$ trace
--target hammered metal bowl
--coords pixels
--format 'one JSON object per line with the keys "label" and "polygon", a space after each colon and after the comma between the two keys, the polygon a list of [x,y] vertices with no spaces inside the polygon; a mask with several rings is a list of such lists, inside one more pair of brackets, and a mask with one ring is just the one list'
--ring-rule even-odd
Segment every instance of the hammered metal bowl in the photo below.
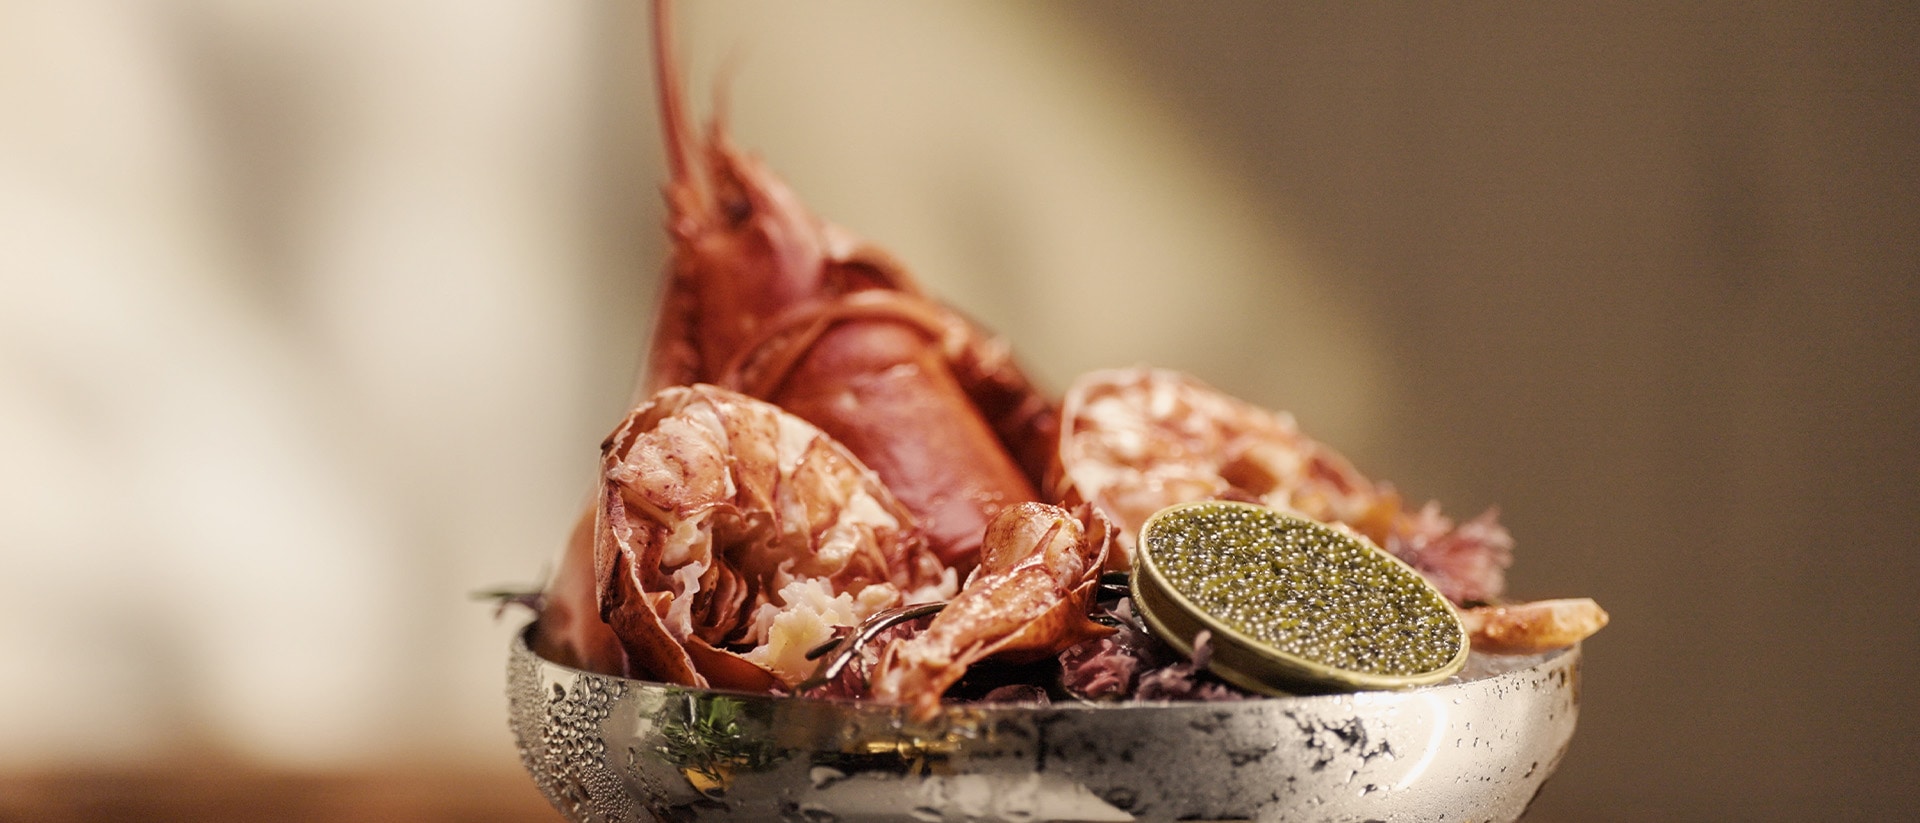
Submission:
{"label": "hammered metal bowl", "polygon": [[685,688],[584,672],[545,661],[530,651],[524,633],[512,644],[508,672],[511,723],[525,765],[554,806],[573,821],[1019,821],[1512,821],[1518,818],[1565,753],[1576,723],[1579,649],[1525,658],[1476,656],[1453,682],[1410,690],[1258,699],[1235,702],[951,706],[933,723],[912,723],[901,711],[875,705]]}

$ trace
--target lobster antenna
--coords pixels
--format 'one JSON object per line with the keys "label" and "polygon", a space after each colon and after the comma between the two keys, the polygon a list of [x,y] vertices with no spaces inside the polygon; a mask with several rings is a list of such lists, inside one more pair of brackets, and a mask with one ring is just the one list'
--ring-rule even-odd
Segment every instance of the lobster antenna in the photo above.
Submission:
{"label": "lobster antenna", "polygon": [[656,0],[653,4],[653,25],[655,69],[661,120],[670,172],[673,180],[686,180],[690,175],[690,148],[692,141],[689,132],[678,59],[672,32],[672,0]]}

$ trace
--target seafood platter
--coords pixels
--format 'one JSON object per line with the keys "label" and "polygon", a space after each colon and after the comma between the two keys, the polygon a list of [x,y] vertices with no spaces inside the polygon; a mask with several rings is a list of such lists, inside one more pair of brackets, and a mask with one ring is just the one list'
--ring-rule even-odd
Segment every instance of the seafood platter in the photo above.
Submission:
{"label": "seafood platter", "polygon": [[792,821],[1517,820],[1565,753],[1576,723],[1581,641],[1607,622],[1591,599],[1516,601],[1503,590],[1514,541],[1491,513],[1456,521],[1432,503],[1416,507],[1301,430],[1289,414],[1257,407],[1174,371],[1142,367],[1090,372],[1054,396],[1024,375],[1007,344],[925,292],[898,260],[812,214],[782,181],[714,124],[697,133],[686,109],[666,4],[656,3],[654,48],[670,181],[665,188],[672,252],[637,403],[603,442],[597,489],[543,590],[522,599],[537,615],[508,652],[510,721],[525,765],[552,804],[573,821],[788,820]]}

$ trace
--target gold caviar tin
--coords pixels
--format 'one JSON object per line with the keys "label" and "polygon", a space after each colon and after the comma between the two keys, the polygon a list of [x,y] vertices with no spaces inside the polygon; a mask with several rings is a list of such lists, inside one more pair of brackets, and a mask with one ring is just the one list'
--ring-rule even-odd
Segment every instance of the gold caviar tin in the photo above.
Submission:
{"label": "gold caviar tin", "polygon": [[1262,506],[1225,500],[1177,504],[1158,511],[1142,526],[1134,551],[1131,584],[1134,608],[1155,636],[1191,656],[1200,632],[1211,635],[1204,664],[1216,676],[1249,690],[1270,695],[1407,688],[1440,682],[1461,669],[1470,651],[1466,632],[1449,601],[1417,571],[1353,531]]}

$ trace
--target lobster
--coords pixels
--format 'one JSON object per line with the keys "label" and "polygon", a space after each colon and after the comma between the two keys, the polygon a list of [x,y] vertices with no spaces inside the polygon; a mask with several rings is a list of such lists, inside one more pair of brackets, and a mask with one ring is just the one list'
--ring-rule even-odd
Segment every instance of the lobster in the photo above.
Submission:
{"label": "lobster", "polygon": [[[1055,471],[1058,411],[1014,362],[1007,343],[927,295],[909,272],[886,252],[813,215],[782,180],[733,144],[717,116],[701,140],[693,135],[672,35],[670,2],[659,0],[653,6],[655,66],[669,175],[665,193],[672,250],[635,410],[606,443],[599,498],[583,513],[544,597],[535,650],[554,660],[601,671],[696,684],[770,687],[793,669],[760,661],[746,667],[725,647],[743,642],[736,617],[708,610],[700,623],[665,621],[672,594],[728,568],[731,559],[670,581],[659,576],[659,553],[635,548],[628,502],[655,478],[612,477],[639,420],[653,420],[667,392],[697,384],[711,407],[750,408],[739,396],[756,398],[808,422],[880,480],[874,497],[897,501],[909,544],[925,547],[949,575],[965,575],[978,565],[988,524],[1004,507],[1037,499],[1041,481]],[[758,604],[785,603],[778,586],[754,589]],[[652,511],[655,522],[691,522],[688,512]],[[753,468],[756,456],[730,455],[737,468]],[[710,607],[717,590],[696,588]]]}
{"label": "lobster", "polygon": [[[1101,571],[1125,569],[1132,536],[1148,514],[1173,502],[1219,497],[1256,501],[1352,526],[1423,571],[1456,603],[1486,602],[1499,596],[1512,541],[1490,513],[1456,526],[1433,505],[1409,512],[1391,486],[1370,482],[1339,454],[1299,433],[1291,418],[1251,406],[1171,371],[1121,370],[1087,375],[1057,410],[1016,365],[1006,343],[926,294],[905,268],[883,251],[812,214],[776,175],[732,143],[719,117],[696,140],[686,110],[665,0],[654,7],[656,75],[670,179],[665,191],[672,251],[637,405],[604,444],[598,497],[577,526],[542,608],[534,650],[561,663],[681,684],[767,691],[805,691],[812,654],[856,624],[889,618],[904,604],[952,598],[922,632],[892,637],[874,660],[870,695],[926,716],[970,666],[984,659],[1039,660],[1112,631],[1088,617]],[[1605,614],[1584,606],[1468,615],[1486,626],[1475,635],[1515,650],[1582,636],[1604,624]]]}
{"label": "lobster", "polygon": [[964,573],[977,563],[984,527],[996,512],[1011,503],[1039,500],[1038,485],[1051,469],[1058,426],[1056,409],[1015,363],[1005,342],[927,295],[907,270],[884,251],[813,215],[763,163],[735,147],[717,116],[701,141],[692,134],[671,33],[670,4],[654,4],[656,75],[670,178],[666,191],[672,250],[641,394],[701,381],[765,399],[814,424],[845,445],[878,475],[918,520],[942,561]]}

